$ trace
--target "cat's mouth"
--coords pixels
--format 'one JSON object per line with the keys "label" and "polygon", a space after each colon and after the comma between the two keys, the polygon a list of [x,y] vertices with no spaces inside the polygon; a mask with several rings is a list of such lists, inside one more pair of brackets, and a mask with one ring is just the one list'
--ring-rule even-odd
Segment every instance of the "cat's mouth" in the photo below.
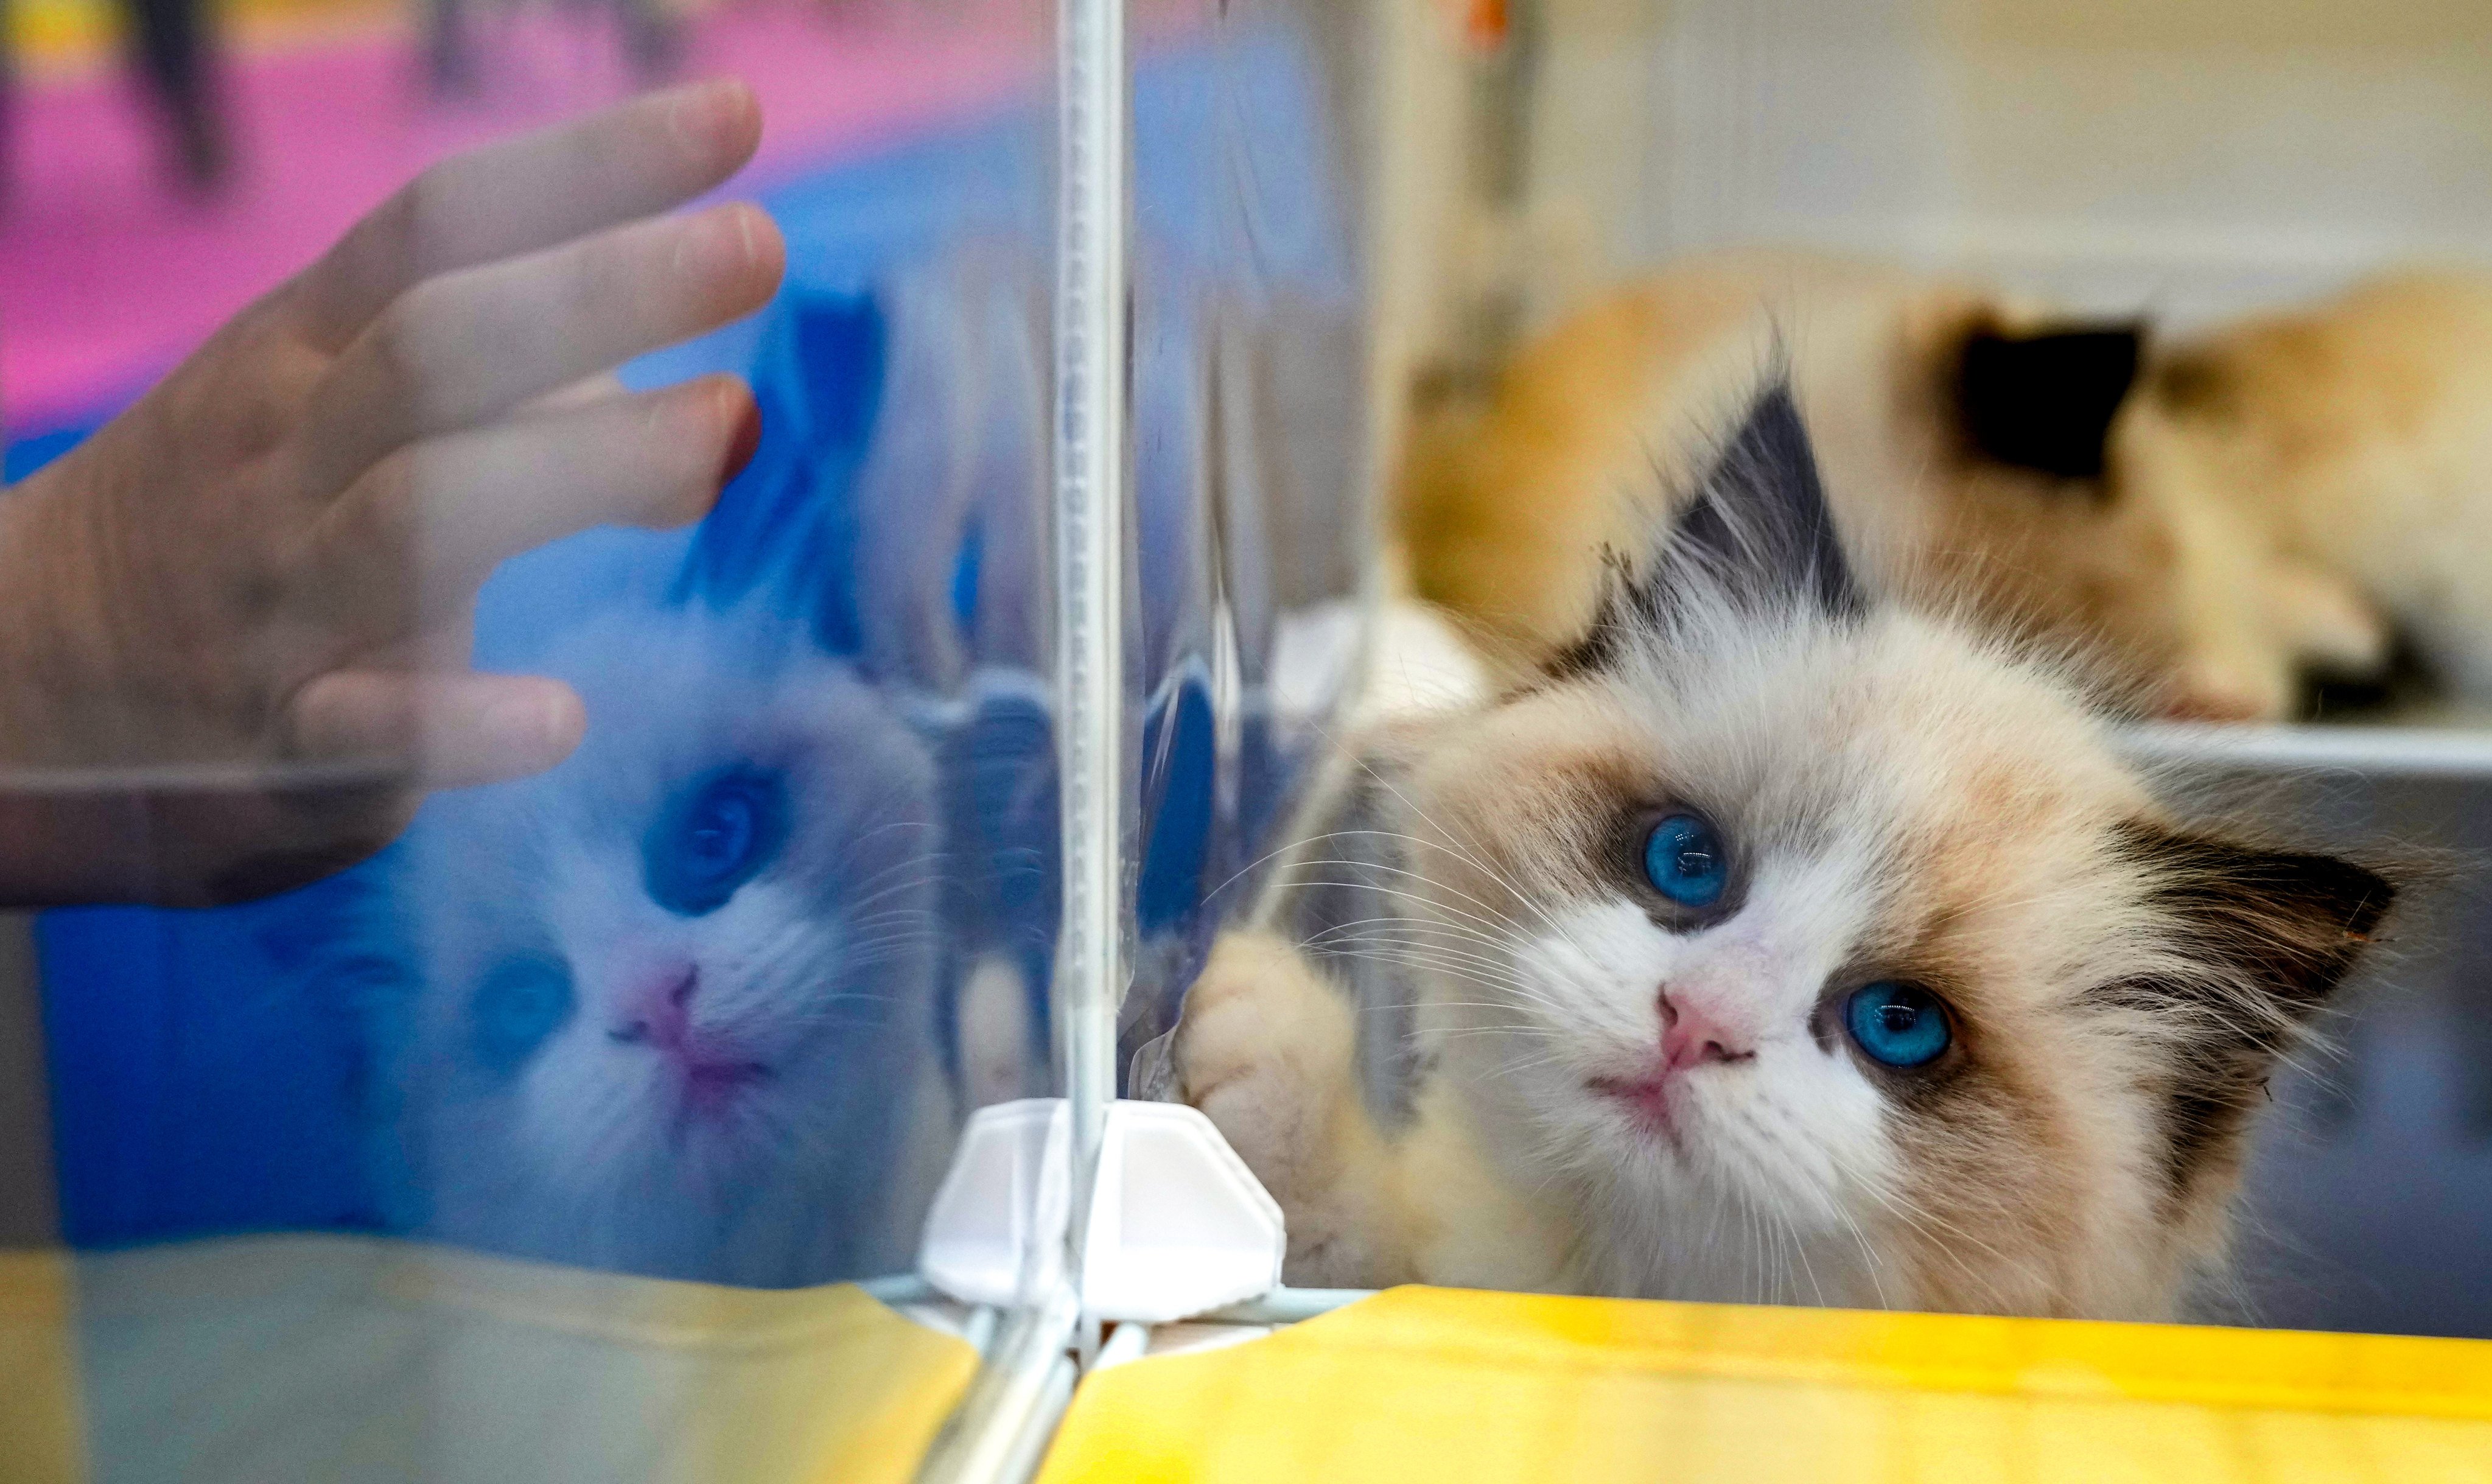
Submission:
{"label": "cat's mouth", "polygon": [[1665,1139],[1675,1146],[1679,1143],[1678,1117],[1672,1106],[1681,1080],[1666,1069],[1658,1069],[1637,1078],[1594,1077],[1586,1085],[1596,1095],[1617,1106],[1637,1127]]}
{"label": "cat's mouth", "polygon": [[689,1058],[677,1063],[682,1102],[687,1113],[697,1114],[714,1113],[730,1104],[745,1088],[769,1079],[770,1069],[759,1062]]}

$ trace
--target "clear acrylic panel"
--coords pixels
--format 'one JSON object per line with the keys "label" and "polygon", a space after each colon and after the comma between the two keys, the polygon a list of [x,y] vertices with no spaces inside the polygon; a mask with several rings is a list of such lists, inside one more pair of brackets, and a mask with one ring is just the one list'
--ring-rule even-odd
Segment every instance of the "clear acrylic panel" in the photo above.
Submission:
{"label": "clear acrylic panel", "polygon": [[[499,12],[442,3],[302,34],[248,7],[176,46],[150,114],[125,110],[78,34],[42,40],[12,96],[12,199],[0,229],[12,508],[72,511],[116,469],[245,513],[180,528],[213,574],[229,532],[312,516],[282,558],[110,634],[161,665],[143,701],[46,732],[12,715],[8,811],[86,850],[76,875],[23,859],[6,1050],[8,1357],[36,1381],[0,1435],[63,1478],[905,1476],[1007,1318],[938,1298],[910,1276],[928,1205],[973,1110],[1068,1089],[1058,937],[1067,899],[1060,725],[1063,294],[1057,14],[1029,3]],[[1147,1095],[1183,992],[1220,925],[1244,913],[1315,774],[1358,659],[1371,544],[1360,12],[1260,0],[1136,7],[1115,169],[1125,171],[1107,386],[1126,431],[1111,458],[1117,494],[1112,964],[1121,977],[1087,1039],[1107,1087]],[[765,119],[756,162],[725,185],[668,152],[717,153],[717,119],[677,110],[552,146],[501,143],[669,78],[724,72],[749,79]],[[712,282],[771,253],[719,200],[756,200],[784,244],[785,276],[763,305]],[[324,248],[409,175],[481,146],[501,173],[453,163],[327,259]],[[105,539],[145,575],[154,513],[101,506]],[[620,225],[691,198],[714,227]],[[270,693],[215,710],[229,671]],[[457,691],[471,672],[538,688]]]}
{"label": "clear acrylic panel", "polygon": [[[10,1037],[11,1127],[6,1237],[26,1244],[66,1327],[32,1349],[57,1393],[46,1443],[71,1478],[728,1478],[906,1471],[964,1386],[994,1317],[936,1304],[906,1321],[845,1284],[909,1273],[927,1205],[971,1108],[1055,1090],[1050,985],[1060,897],[1051,515],[1056,131],[1052,7],[960,5],[342,11],[312,32],[246,5],[198,42],[199,108],[171,107],[162,179],[140,112],[70,37],[16,82],[0,252],[12,500],[61,504],[136,418],[195,430],[219,409],[154,404],[96,434],[228,317],[291,336],[252,436],[356,495],[388,482],[407,502],[322,534],[361,562],[285,618],[311,627],[368,598],[394,623],[369,668],[549,677],[585,710],[578,746],[552,767],[454,767],[458,716],[332,761],[296,731],[101,723],[87,753],[10,757],[9,787],[120,830],[111,861],[18,926],[33,993]],[[518,173],[430,176],[366,281],[286,280],[420,167],[672,80],[728,72],[750,81],[764,119],[756,161],[719,187],[679,158],[714,146],[701,117],[657,114]],[[786,276],[758,311],[700,276],[771,253],[719,200],[757,201],[784,243]],[[175,686],[251,665],[254,636],[215,628],[156,633]],[[648,225],[563,245],[690,197],[736,233]],[[202,864],[197,831],[257,809],[284,822]],[[371,302],[307,329],[270,314],[348,287]],[[758,418],[734,413],[718,372],[748,383]],[[299,450],[323,409],[346,433]],[[620,384],[561,389],[620,360]]]}
{"label": "clear acrylic panel", "polygon": [[1128,1096],[1164,1094],[1166,1036],[1215,933],[1250,913],[1321,759],[1340,753],[1334,711],[1357,670],[1372,548],[1368,495],[1375,460],[1360,131],[1370,104],[1362,11],[1253,0],[1215,6],[1168,5],[1143,12],[1159,26],[1192,28],[1189,44],[1144,49],[1135,71],[1130,577],[1125,648],[1140,815],[1134,869],[1132,984],[1118,1014],[1119,1071]]}

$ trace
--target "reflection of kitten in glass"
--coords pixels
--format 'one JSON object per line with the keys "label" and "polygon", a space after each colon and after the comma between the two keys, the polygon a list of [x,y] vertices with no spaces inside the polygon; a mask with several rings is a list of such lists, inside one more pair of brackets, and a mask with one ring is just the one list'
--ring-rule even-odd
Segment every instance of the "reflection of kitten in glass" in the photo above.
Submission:
{"label": "reflection of kitten in glass", "polygon": [[1212,1114],[1288,1210],[1291,1283],[1371,1286],[1406,1281],[1643,1295],[2118,1317],[2167,1316],[2220,1253],[2244,1134],[2271,1067],[2351,966],[2390,903],[2391,886],[2361,866],[2200,834],[2167,815],[2061,676],[1951,624],[1863,598],[1836,547],[1796,411],[1781,390],[1765,395],[1659,553],[1617,568],[1596,623],[1531,680],[1481,706],[1388,732],[1263,919],[1225,938],[1190,997],[1175,1052],[1186,1097]]}
{"label": "reflection of kitten in glass", "polygon": [[545,668],[581,690],[592,721],[579,754],[544,779],[444,797],[411,843],[405,879],[425,965],[394,1086],[401,1185],[417,1231],[444,1240],[585,1265],[764,1286],[811,1283],[905,1267],[928,1170],[949,1144],[948,1096],[934,1055],[936,814],[930,757],[876,693],[789,625],[757,613],[666,613],[586,627]]}

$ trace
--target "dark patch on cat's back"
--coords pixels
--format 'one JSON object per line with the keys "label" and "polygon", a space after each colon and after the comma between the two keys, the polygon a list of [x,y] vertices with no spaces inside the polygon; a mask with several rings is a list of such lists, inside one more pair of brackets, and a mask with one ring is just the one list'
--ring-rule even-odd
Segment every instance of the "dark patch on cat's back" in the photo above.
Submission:
{"label": "dark patch on cat's back", "polygon": [[2193,350],[2177,353],[2154,367],[2146,382],[2151,397],[2167,410],[2179,416],[2211,421],[2232,418],[2237,412],[2234,380],[2219,356],[2210,352]]}
{"label": "dark patch on cat's back", "polygon": [[1967,337],[1958,362],[1956,399],[1966,438],[1975,452],[1997,461],[2078,482],[2099,481],[2110,428],[2136,378],[2144,338],[2138,325],[2062,327],[2021,335],[1987,328]]}

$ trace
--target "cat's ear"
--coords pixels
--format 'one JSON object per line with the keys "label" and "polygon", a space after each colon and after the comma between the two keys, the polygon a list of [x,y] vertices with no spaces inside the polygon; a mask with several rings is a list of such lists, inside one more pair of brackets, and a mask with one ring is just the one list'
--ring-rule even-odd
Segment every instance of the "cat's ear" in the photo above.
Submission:
{"label": "cat's ear", "polygon": [[2137,379],[2146,337],[2143,321],[2081,325],[2063,324],[2029,332],[2008,332],[1985,325],[1970,334],[1962,346],[1954,387],[1963,432],[1971,446],[1988,459],[2074,480],[2097,480],[2103,472],[2105,446],[2114,418]]}
{"label": "cat's ear", "polygon": [[1603,595],[1588,632],[1549,663],[1553,674],[1576,673],[1603,668],[1628,634],[1660,629],[1684,606],[1728,604],[1767,614],[1808,609],[1832,617],[1851,617],[1865,609],[1867,600],[1841,545],[1805,427],[1787,379],[1777,378],[1760,394],[1700,485],[1697,494],[1642,562],[1611,551]]}
{"label": "cat's ear", "polygon": [[850,654],[859,647],[851,486],[871,441],[883,398],[887,334],[884,313],[875,294],[789,290],[772,311],[751,375],[760,418],[760,441],[755,453],[697,530],[673,586],[672,599],[725,608],[765,590],[775,608],[806,618],[826,650]]}
{"label": "cat's ear", "polygon": [[2183,1190],[2206,1169],[2238,1154],[2238,1139],[2276,1062],[2352,971],[2397,899],[2397,885],[2367,866],[2330,855],[2277,849],[2142,822],[2126,830],[2126,850],[2148,875],[2148,902],[2167,918],[2180,972],[2116,988],[2113,996],[2151,1016],[2158,1038],[2172,1049],[2168,1130],[2173,1183]]}

